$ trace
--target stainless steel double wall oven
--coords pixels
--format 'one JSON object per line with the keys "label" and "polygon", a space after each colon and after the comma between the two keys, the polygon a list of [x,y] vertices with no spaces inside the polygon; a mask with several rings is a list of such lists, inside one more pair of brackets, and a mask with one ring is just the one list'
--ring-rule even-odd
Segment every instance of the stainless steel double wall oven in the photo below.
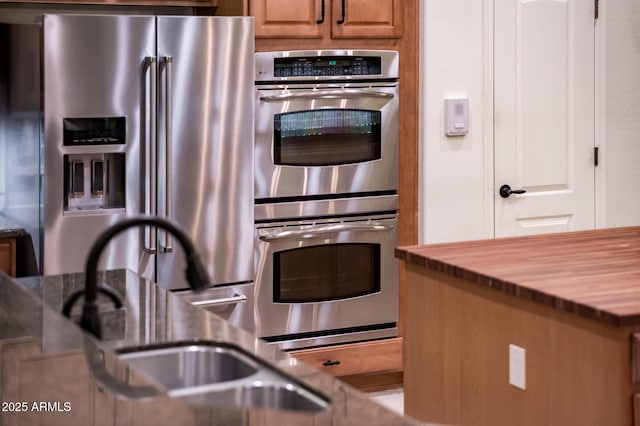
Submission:
{"label": "stainless steel double wall oven", "polygon": [[256,330],[258,335],[287,349],[397,336],[398,315],[398,273],[393,251],[397,244],[398,128],[398,53],[394,51],[334,51],[261,52],[256,54],[255,226],[256,308]]}

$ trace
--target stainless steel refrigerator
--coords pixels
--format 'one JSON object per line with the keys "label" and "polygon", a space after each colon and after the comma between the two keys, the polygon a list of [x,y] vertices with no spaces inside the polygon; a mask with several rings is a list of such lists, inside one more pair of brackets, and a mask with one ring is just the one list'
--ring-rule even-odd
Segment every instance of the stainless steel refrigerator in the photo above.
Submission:
{"label": "stainless steel refrigerator", "polygon": [[[0,153],[0,175],[0,212],[24,225],[34,234],[41,274],[82,272],[87,251],[99,233],[117,221],[130,215],[149,214],[174,219],[190,234],[209,270],[215,285],[253,282],[253,122],[254,38],[252,17],[212,17],[46,14],[39,25],[2,25],[0,39],[3,64],[0,71]],[[152,229],[128,231],[111,242],[101,259],[101,269],[126,268],[149,275],[157,272],[156,281],[171,289],[185,288],[183,250],[162,232]]]}

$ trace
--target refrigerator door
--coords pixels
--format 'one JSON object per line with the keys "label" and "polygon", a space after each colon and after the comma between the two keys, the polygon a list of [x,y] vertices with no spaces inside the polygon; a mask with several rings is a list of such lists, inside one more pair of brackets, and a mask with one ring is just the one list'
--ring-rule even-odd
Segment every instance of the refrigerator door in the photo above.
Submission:
{"label": "refrigerator door", "polygon": [[[189,234],[208,268],[214,285],[253,281],[253,151],[254,129],[253,95],[254,51],[253,17],[158,17],[158,213],[178,222]],[[157,270],[157,282],[165,287],[174,289],[187,287],[184,276],[185,264],[181,247],[175,247],[162,231],[158,233],[159,246]]]}
{"label": "refrigerator door", "polygon": [[[43,206],[44,228],[43,274],[82,272],[88,250],[100,232],[125,216],[142,212],[146,152],[142,147],[148,144],[150,81],[149,70],[144,59],[155,55],[155,22],[153,17],[136,16],[64,15],[44,15],[44,193]],[[111,241],[101,258],[100,268],[128,268],[136,271],[140,260],[142,232],[130,230]]]}

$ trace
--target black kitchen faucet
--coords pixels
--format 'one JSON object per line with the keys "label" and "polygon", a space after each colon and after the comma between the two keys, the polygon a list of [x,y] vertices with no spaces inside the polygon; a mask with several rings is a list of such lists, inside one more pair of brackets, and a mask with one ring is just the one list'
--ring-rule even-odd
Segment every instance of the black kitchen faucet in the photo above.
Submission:
{"label": "black kitchen faucet", "polygon": [[187,267],[185,273],[187,281],[192,289],[196,291],[206,288],[211,282],[206,269],[195,249],[194,245],[186,234],[177,224],[162,218],[147,216],[141,216],[123,220],[110,227],[100,234],[93,244],[87,256],[85,267],[85,289],[74,292],[64,304],[62,312],[66,317],[70,317],[71,310],[76,301],[84,294],[84,303],[82,315],[79,323],[80,327],[100,339],[102,335],[98,307],[96,303],[98,292],[105,294],[112,300],[116,308],[121,308],[123,304],[118,294],[108,287],[97,283],[97,270],[99,257],[109,241],[119,233],[131,227],[144,226],[152,226],[160,228],[175,236],[183,248],[187,263]]}

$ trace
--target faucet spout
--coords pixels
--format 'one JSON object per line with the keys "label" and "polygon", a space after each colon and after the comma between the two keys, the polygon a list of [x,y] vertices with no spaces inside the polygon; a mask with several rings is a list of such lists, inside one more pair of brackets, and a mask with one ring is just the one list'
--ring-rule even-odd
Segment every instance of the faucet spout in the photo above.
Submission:
{"label": "faucet spout", "polygon": [[84,303],[80,326],[98,338],[101,338],[101,327],[98,314],[97,299],[98,291],[106,294],[113,300],[116,307],[122,306],[122,302],[114,292],[97,284],[97,276],[98,262],[101,254],[111,239],[121,232],[132,227],[145,226],[153,226],[162,229],[174,235],[182,247],[187,261],[187,266],[185,274],[189,286],[196,291],[206,288],[211,282],[206,269],[187,234],[176,224],[168,220],[156,217],[141,216],[126,219],[115,224],[101,233],[90,248],[85,265],[85,289],[75,293],[68,299],[63,308],[63,314],[69,317],[73,305],[82,293],[84,293]]}

